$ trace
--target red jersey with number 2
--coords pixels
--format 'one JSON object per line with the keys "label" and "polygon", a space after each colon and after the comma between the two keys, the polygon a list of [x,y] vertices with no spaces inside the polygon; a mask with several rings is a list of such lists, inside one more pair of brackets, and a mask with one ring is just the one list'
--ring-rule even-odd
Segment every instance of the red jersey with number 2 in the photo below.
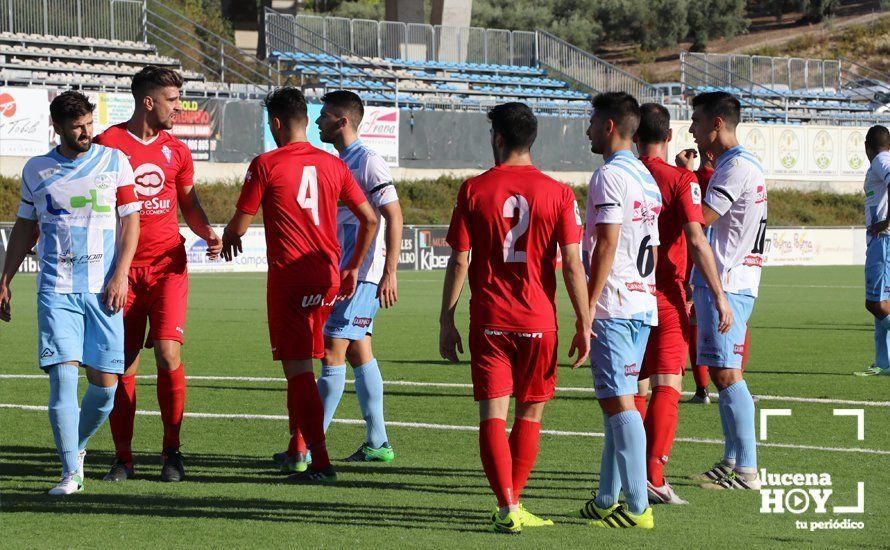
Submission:
{"label": "red jersey with number 2", "polygon": [[367,201],[348,168],[340,159],[305,142],[295,142],[258,156],[251,162],[236,208],[254,216],[262,205],[269,267],[268,285],[336,287],[340,284],[339,270],[340,250],[337,237],[337,208],[339,199],[348,205],[357,206]]}
{"label": "red jersey with number 2", "polygon": [[501,165],[465,182],[460,189],[447,237],[448,244],[456,251],[472,251],[469,275],[471,292],[470,309],[471,324],[475,329],[484,328],[507,330],[556,331],[556,262],[558,246],[580,243],[582,223],[573,191],[567,186],[545,175],[533,166],[507,166]]}
{"label": "red jersey with number 2", "polygon": [[96,143],[122,151],[126,154],[133,169],[135,185],[138,197],[143,202],[140,214],[140,233],[137,248],[131,266],[138,267],[163,264],[174,259],[185,261],[184,240],[180,233],[177,213],[179,188],[193,186],[194,166],[190,151],[184,143],[165,131],[161,131],[152,139],[144,141],[128,131],[124,122],[110,127],[94,139]]}

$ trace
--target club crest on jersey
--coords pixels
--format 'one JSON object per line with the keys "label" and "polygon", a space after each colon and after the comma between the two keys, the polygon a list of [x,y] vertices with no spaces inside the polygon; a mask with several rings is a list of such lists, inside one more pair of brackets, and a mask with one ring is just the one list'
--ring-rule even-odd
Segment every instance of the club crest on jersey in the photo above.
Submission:
{"label": "club crest on jersey", "polygon": [[695,182],[690,183],[691,189],[691,193],[692,203],[695,205],[700,205],[702,198],[701,188],[699,184]]}
{"label": "club crest on jersey", "polygon": [[755,198],[755,204],[759,204],[763,203],[767,201],[767,193],[765,185],[758,185],[756,189]]}
{"label": "club crest on jersey", "polygon": [[97,189],[105,190],[109,188],[113,185],[114,181],[114,175],[107,173],[102,173],[95,177],[94,182]]}
{"label": "club crest on jersey", "polygon": [[142,198],[152,197],[158,194],[162,189],[165,182],[165,174],[163,170],[155,164],[150,163],[146,163],[141,165],[134,170],[134,181],[138,195]]}
{"label": "club crest on jersey", "polygon": [[38,172],[38,175],[41,180],[45,180],[60,170],[59,166],[54,166],[47,168]]}
{"label": "club crest on jersey", "polygon": [[161,151],[166,160],[166,161],[168,165],[171,161],[172,156],[172,152],[171,150],[167,145],[163,145],[161,149]]}

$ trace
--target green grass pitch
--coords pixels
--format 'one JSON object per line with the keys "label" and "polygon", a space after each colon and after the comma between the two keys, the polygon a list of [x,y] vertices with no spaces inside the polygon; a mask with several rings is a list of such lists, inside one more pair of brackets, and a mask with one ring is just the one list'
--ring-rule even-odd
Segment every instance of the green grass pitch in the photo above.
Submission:
{"label": "green grass pitch", "polygon": [[[375,348],[387,385],[386,412],[397,461],[382,465],[339,464],[340,481],[334,486],[310,487],[286,485],[269,458],[286,445],[285,394],[279,366],[271,360],[265,318],[265,281],[262,275],[193,275],[185,360],[189,381],[187,413],[210,413],[186,418],[182,434],[188,481],[178,484],[159,483],[161,424],[158,416],[139,415],[136,424],[137,480],[115,485],[100,481],[113,457],[109,429],[104,426],[92,441],[86,467],[86,491],[62,500],[44,494],[57,480],[59,465],[45,411],[9,406],[46,406],[48,382],[36,366],[34,277],[18,276],[13,285],[13,323],[0,326],[0,435],[0,518],[2,547],[357,547],[406,547],[554,546],[699,547],[832,546],[886,548],[890,533],[885,513],[890,473],[890,378],[857,378],[849,373],[871,364],[872,322],[863,308],[862,268],[767,268],[751,324],[753,345],[747,378],[754,394],[763,396],[757,408],[788,408],[793,416],[770,418],[768,443],[759,447],[759,465],[777,473],[830,473],[832,483],[828,514],[761,514],[759,493],[703,491],[684,478],[710,466],[722,451],[717,406],[681,405],[678,438],[666,474],[690,506],[656,507],[654,532],[599,531],[571,517],[596,486],[603,425],[592,394],[589,367],[572,371],[565,356],[571,324],[567,298],[560,296],[563,360],[557,397],[546,409],[540,457],[523,499],[529,509],[558,522],[555,527],[524,531],[517,539],[487,533],[487,515],[495,503],[481,470],[476,435],[477,411],[471,396],[468,362],[453,366],[440,360],[437,351],[437,324],[442,272],[401,273],[398,307],[380,313],[376,322]],[[327,438],[333,458],[348,456],[362,441],[364,433],[353,388],[350,384]],[[799,530],[796,523],[846,518],[866,524],[863,530]],[[152,377],[138,382],[138,409],[158,411]],[[865,481],[865,513],[832,515],[830,507],[856,504],[856,482]],[[856,440],[856,418],[833,415],[833,408],[865,409],[865,440]],[[155,374],[151,353],[143,353],[142,374]],[[466,290],[460,325],[466,341]],[[230,377],[272,378],[276,380],[237,380]]]}

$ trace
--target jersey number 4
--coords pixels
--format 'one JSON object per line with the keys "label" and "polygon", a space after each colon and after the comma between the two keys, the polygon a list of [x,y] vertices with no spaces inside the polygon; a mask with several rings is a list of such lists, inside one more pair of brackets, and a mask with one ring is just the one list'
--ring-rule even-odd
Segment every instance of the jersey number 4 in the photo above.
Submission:
{"label": "jersey number 4", "polygon": [[318,201],[317,171],[315,166],[304,166],[302,173],[301,180],[297,195],[297,202],[301,208],[310,210],[314,225],[319,226]]}
{"label": "jersey number 4", "polygon": [[530,210],[527,200],[521,195],[516,194],[508,197],[504,203],[502,211],[504,217],[512,219],[518,214],[518,220],[515,226],[510,229],[505,238],[503,246],[504,263],[522,263],[526,262],[526,252],[516,250],[516,244],[520,237],[522,237],[528,229],[529,225],[529,214]]}

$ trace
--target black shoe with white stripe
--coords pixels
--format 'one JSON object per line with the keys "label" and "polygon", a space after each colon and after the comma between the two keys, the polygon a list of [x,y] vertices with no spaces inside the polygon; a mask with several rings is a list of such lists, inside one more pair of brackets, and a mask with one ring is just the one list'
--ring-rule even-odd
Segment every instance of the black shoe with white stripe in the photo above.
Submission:
{"label": "black shoe with white stripe", "polygon": [[700,474],[693,475],[690,479],[700,482],[713,482],[718,480],[730,473],[733,470],[734,464],[728,464],[723,461],[719,461],[710,469]]}

